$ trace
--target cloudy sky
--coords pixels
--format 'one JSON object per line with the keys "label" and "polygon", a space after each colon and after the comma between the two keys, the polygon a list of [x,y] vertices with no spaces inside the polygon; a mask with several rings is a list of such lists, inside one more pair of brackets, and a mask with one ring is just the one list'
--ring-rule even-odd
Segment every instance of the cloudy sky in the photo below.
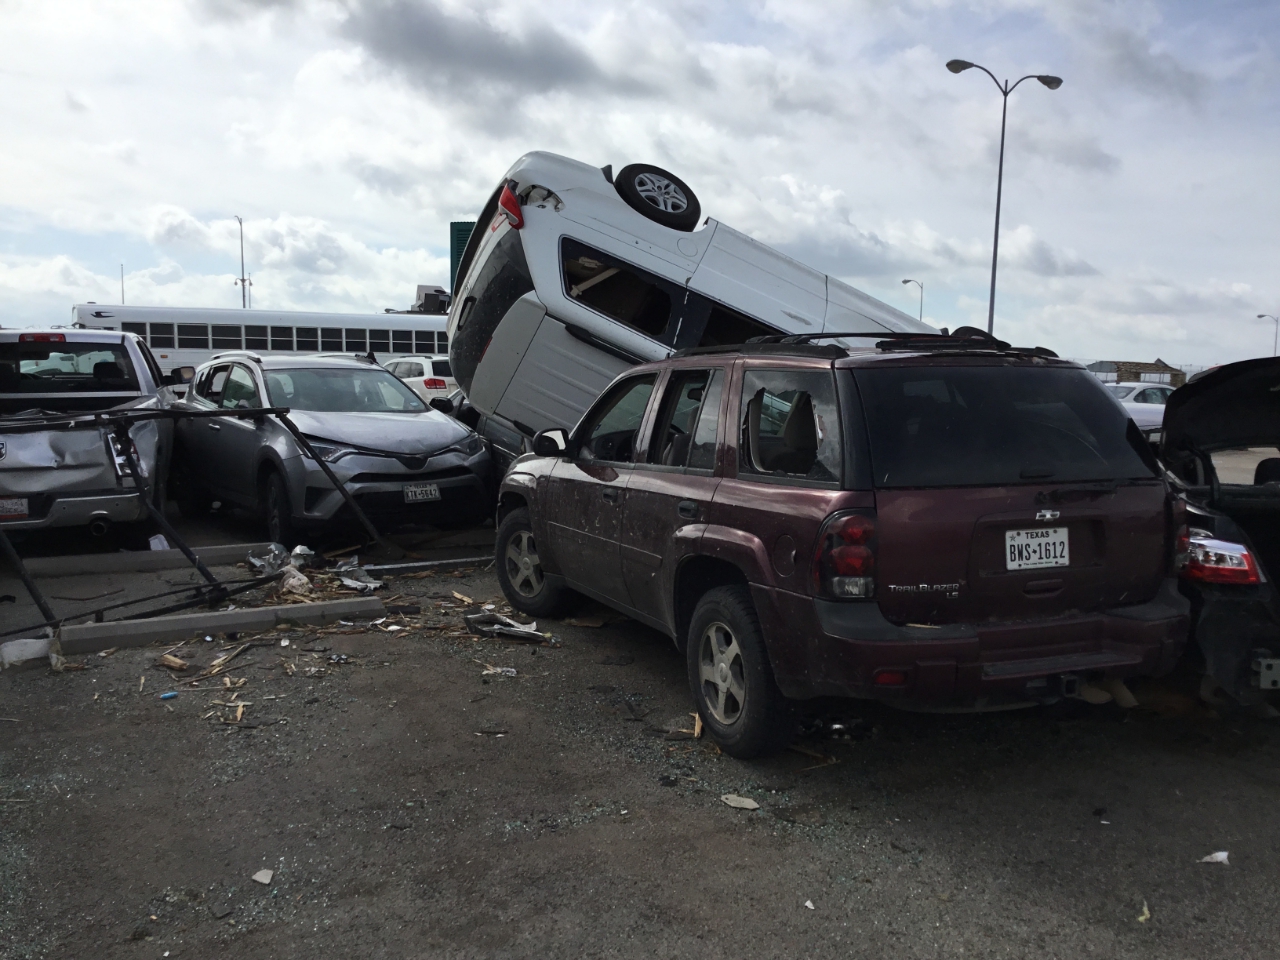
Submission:
{"label": "cloudy sky", "polygon": [[705,212],[912,313],[917,306],[913,277],[925,282],[924,318],[937,325],[985,324],[1001,96],[986,75],[945,71],[953,56],[980,62],[1002,78],[1045,72],[1065,78],[1057,92],[1030,81],[1010,96],[997,333],[1076,357],[1216,363],[1271,353],[1273,324],[1254,315],[1280,312],[1280,3],[1108,2],[1101,0],[759,0],[735,3],[712,0],[471,0],[0,0],[3,149],[0,153],[0,324],[64,322],[75,301],[118,302],[122,262],[129,303],[238,307],[238,215],[243,216],[255,307],[371,311],[408,305],[417,283],[447,283],[448,221],[473,218],[505,169],[524,151],[543,148],[598,165],[648,161],[674,170],[698,192]]}

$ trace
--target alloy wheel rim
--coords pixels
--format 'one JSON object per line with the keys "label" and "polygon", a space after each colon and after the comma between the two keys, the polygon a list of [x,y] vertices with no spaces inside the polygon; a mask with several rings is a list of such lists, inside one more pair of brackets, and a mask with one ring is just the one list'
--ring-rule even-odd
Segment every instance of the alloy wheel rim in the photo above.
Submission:
{"label": "alloy wheel rim", "polygon": [[745,708],[747,695],[744,664],[741,650],[732,631],[726,624],[717,621],[708,625],[700,640],[698,663],[699,681],[705,702],[714,719],[727,726],[737,722]]}
{"label": "alloy wheel rim", "polygon": [[522,596],[529,598],[535,597],[541,592],[544,582],[536,545],[532,532],[527,530],[520,530],[508,541],[504,558],[508,579],[514,589]]}
{"label": "alloy wheel rim", "polygon": [[638,194],[647,202],[664,212],[677,214],[685,211],[688,207],[688,199],[679,187],[666,178],[652,173],[640,173],[634,179],[634,186]]}

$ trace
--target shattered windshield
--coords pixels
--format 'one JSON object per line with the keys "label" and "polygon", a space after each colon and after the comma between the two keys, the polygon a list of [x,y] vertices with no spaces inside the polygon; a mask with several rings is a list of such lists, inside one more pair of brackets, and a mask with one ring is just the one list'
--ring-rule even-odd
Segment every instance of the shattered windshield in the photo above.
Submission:
{"label": "shattered windshield", "polygon": [[316,412],[422,413],[427,409],[423,402],[396,377],[381,367],[365,369],[337,368],[266,371],[264,375],[271,404],[277,407]]}

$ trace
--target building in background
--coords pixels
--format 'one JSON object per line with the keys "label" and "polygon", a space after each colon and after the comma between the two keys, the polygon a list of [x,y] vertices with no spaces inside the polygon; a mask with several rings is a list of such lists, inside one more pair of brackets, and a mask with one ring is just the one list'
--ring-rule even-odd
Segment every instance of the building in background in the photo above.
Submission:
{"label": "building in background", "polygon": [[1155,383],[1171,385],[1176,388],[1182,386],[1187,381],[1187,372],[1158,358],[1153,362],[1121,361],[1097,361],[1086,365],[1103,382],[1132,383]]}

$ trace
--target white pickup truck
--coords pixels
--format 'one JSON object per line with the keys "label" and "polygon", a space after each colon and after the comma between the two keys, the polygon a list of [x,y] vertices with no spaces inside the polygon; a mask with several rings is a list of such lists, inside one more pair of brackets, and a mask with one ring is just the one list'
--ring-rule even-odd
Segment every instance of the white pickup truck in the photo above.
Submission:
{"label": "white pickup truck", "polygon": [[[119,441],[104,428],[14,432],[5,426],[52,414],[83,413],[159,404],[161,390],[172,378],[164,377],[144,342],[131,333],[67,328],[63,329],[0,329],[0,527],[7,531],[86,526],[95,537],[105,534],[116,525],[145,521],[149,515],[129,473]],[[130,430],[134,453],[158,505],[163,507],[173,428],[167,419],[136,423]]]}

